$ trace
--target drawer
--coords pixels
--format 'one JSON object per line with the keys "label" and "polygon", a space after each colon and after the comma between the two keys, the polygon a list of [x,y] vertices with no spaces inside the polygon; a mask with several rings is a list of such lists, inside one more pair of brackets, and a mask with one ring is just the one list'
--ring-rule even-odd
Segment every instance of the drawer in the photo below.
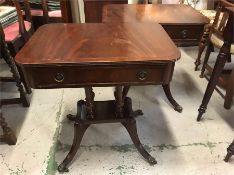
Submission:
{"label": "drawer", "polygon": [[174,63],[168,63],[170,64],[150,65],[134,65],[128,66],[124,65],[120,66],[61,66],[39,67],[24,67],[24,72],[29,83],[32,88],[60,88],[73,87],[96,86],[102,86],[125,85],[130,85],[157,84],[168,83],[171,79],[174,67]]}
{"label": "drawer", "polygon": [[184,40],[184,41],[188,40],[195,41],[199,42],[202,35],[204,26],[202,25],[180,25],[175,26],[171,25],[163,25],[163,26],[165,30],[171,38],[171,39],[175,41],[178,40]]}

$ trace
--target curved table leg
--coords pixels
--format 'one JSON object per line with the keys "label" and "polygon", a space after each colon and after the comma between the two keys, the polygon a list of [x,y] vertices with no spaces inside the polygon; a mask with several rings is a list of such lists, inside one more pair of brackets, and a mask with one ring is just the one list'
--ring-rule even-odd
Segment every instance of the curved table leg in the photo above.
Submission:
{"label": "curved table leg", "polygon": [[175,100],[172,95],[170,89],[170,85],[168,84],[164,85],[162,85],[167,98],[168,98],[169,102],[173,105],[175,111],[180,112],[181,113],[183,109]]}
{"label": "curved table leg", "polygon": [[234,155],[234,139],[233,141],[227,149],[227,154],[224,160],[226,162],[228,162],[232,155]]}
{"label": "curved table leg", "polygon": [[76,115],[69,114],[66,116],[68,120],[75,122],[75,121],[79,121],[79,120],[81,116],[80,117],[81,113],[81,109],[82,111],[81,106],[85,104],[85,101],[83,100],[79,100],[77,103],[77,111]]}
{"label": "curved table leg", "polygon": [[213,70],[209,81],[204,95],[203,98],[202,103],[199,108],[198,110],[199,112],[197,119],[197,121],[200,121],[202,116],[205,112],[207,108],[208,103],[214,90],[216,86],[220,75],[227,60],[229,51],[230,51],[231,44],[226,42],[224,42],[223,46],[222,46],[218,55],[217,58],[215,65]]}
{"label": "curved table leg", "polygon": [[89,126],[90,125],[86,124],[76,122],[74,125],[74,136],[73,143],[71,149],[66,157],[58,167],[58,171],[61,172],[67,172],[70,170],[67,167],[68,165],[73,159],[77,151],[80,146],[81,141],[86,130]]}
{"label": "curved table leg", "polygon": [[144,158],[152,165],[157,164],[157,162],[144,148],[140,141],[137,133],[136,120],[134,118],[130,118],[124,122],[122,122],[122,125],[125,127],[129,134],[133,142],[137,149]]}

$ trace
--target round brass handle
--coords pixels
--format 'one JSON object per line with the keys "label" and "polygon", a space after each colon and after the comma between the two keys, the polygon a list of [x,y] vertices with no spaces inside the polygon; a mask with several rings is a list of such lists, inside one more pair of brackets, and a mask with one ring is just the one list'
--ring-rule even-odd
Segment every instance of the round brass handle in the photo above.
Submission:
{"label": "round brass handle", "polygon": [[182,38],[184,38],[184,39],[188,37],[188,30],[184,30],[182,31],[181,32]]}
{"label": "round brass handle", "polygon": [[146,79],[147,77],[147,72],[145,71],[139,71],[137,74],[137,78],[142,81]]}
{"label": "round brass handle", "polygon": [[64,79],[64,75],[60,73],[57,73],[54,78],[55,81],[58,82],[62,82]]}

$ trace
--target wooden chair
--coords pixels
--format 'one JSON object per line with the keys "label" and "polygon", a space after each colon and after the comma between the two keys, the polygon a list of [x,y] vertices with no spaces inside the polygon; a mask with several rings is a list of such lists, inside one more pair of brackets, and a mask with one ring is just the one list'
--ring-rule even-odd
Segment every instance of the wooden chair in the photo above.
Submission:
{"label": "wooden chair", "polygon": [[31,13],[33,18],[35,28],[37,28],[44,24],[52,23],[71,22],[72,22],[71,9],[69,0],[30,0]]}
{"label": "wooden chair", "polygon": [[13,145],[15,144],[17,140],[14,134],[10,128],[8,127],[4,117],[3,116],[1,109],[3,105],[16,104],[20,103],[25,107],[29,107],[30,104],[29,103],[27,99],[26,94],[22,85],[20,75],[17,69],[17,67],[13,58],[8,48],[8,46],[5,40],[5,37],[2,26],[0,24],[0,44],[1,48],[0,53],[0,58],[3,58],[8,65],[13,75],[13,77],[0,77],[0,81],[3,82],[16,82],[16,87],[17,85],[20,96],[19,98],[7,99],[0,99],[0,125],[3,131],[3,135],[0,136],[0,140],[1,142],[3,141],[9,144],[9,145]]}
{"label": "wooden chair", "polygon": [[[208,46],[206,54],[202,68],[200,78],[204,77],[204,73],[206,69],[210,72],[212,72],[213,68],[208,64],[209,57],[212,50],[213,52],[213,47],[219,48],[220,50],[224,42],[223,39],[223,33],[225,29],[227,21],[229,17],[229,13],[228,12],[224,12],[223,13],[222,8],[221,4],[218,8],[216,16],[213,24],[211,28],[208,44]],[[230,74],[229,72],[228,80],[225,80],[221,75],[219,78],[219,84],[223,86],[226,90],[226,91],[224,106],[227,109],[231,108],[232,98],[234,96],[233,87],[234,89],[233,83],[234,85],[234,65],[233,67]],[[232,44],[231,47],[227,60],[230,62],[231,60],[231,54],[234,54],[234,44]],[[234,4],[231,5],[234,7]]]}
{"label": "wooden chair", "polygon": [[[219,14],[223,13],[222,18],[218,25],[213,25],[211,33],[209,36],[209,41],[202,70],[201,77],[203,77],[204,71],[205,69],[209,68],[208,64],[207,63],[213,46],[220,48],[219,54],[218,54],[214,68],[212,69],[212,73],[203,98],[201,106],[199,108],[199,113],[197,119],[199,122],[202,116],[205,112],[207,107],[207,105],[214,90],[220,78],[220,76],[226,63],[228,59],[230,59],[231,54],[234,53],[233,46],[234,41],[233,26],[234,16],[233,18],[234,10],[234,4],[230,3],[225,0],[221,0],[219,4],[219,10],[216,15],[216,17],[214,23],[216,24],[218,20]],[[232,73],[229,77],[229,81],[226,89],[225,102],[224,104],[225,108],[230,108],[230,101],[228,100],[232,99],[233,95],[234,79],[234,74],[232,69]]]}
{"label": "wooden chair", "polygon": [[[27,41],[32,34],[34,30],[33,30],[31,17],[29,5],[27,0],[23,0],[23,6],[20,4],[18,0],[14,0],[11,2],[13,2],[15,6],[17,11],[18,21],[10,25],[5,27],[3,25],[3,29],[5,34],[5,39],[11,52],[12,56],[15,56],[16,54],[19,50]],[[26,17],[24,20],[23,16],[23,11]]]}
{"label": "wooden chair", "polygon": [[20,98],[6,99],[0,99],[0,105],[16,104],[21,103],[22,103],[24,107],[29,107],[29,103],[27,99],[26,94],[23,87],[21,83],[21,78],[15,63],[14,59],[11,55],[10,50],[9,52],[8,46],[5,40],[5,37],[2,26],[0,24],[0,36],[1,50],[0,54],[1,53],[0,57],[3,58],[9,67],[13,75],[13,77],[0,77],[0,81],[3,82],[16,82],[16,85],[20,94]]}
{"label": "wooden chair", "polygon": [[[198,70],[201,63],[201,57],[204,50],[207,45],[208,45],[209,35],[211,31],[212,25],[213,25],[216,14],[216,13],[218,6],[219,0],[211,0],[206,3],[208,3],[207,6],[208,9],[206,10],[202,10],[200,11],[202,14],[210,19],[210,24],[206,25],[204,28],[203,34],[199,43],[198,55],[194,64],[195,64],[195,71],[197,71]],[[231,1],[233,0],[229,0],[227,1]]]}
{"label": "wooden chair", "polygon": [[[33,33],[34,31],[32,24],[32,20],[28,0],[22,0],[22,4],[17,0],[9,0],[9,2],[12,2],[16,8],[18,20],[11,24],[7,26],[3,26],[3,30],[5,35],[5,40],[7,44],[12,56],[14,57],[16,54],[24,45],[28,40]],[[25,80],[21,71],[19,71],[21,76],[27,93],[29,94],[32,92],[30,87],[27,85],[26,80]],[[23,18],[23,14],[25,14],[25,19]]]}
{"label": "wooden chair", "polygon": [[227,154],[224,160],[226,162],[228,162],[232,155],[234,155],[234,139],[233,141],[227,149]]}

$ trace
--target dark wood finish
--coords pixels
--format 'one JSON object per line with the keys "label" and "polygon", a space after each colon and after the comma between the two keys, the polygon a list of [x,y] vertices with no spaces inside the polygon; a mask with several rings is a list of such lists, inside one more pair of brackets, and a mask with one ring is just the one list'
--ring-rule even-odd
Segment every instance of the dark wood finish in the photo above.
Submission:
{"label": "dark wood finish", "polygon": [[0,33],[1,53],[0,57],[3,58],[8,65],[13,75],[13,77],[1,77],[0,79],[4,81],[3,82],[9,82],[15,81],[18,88],[19,94],[20,92],[20,96],[19,98],[7,99],[0,99],[0,106],[4,105],[13,104],[23,104],[24,107],[28,107],[29,105],[29,103],[27,99],[26,94],[22,85],[22,81],[14,60],[12,56],[11,55],[6,42],[5,41],[5,35],[4,35],[2,26],[0,24]]}
{"label": "dark wood finish", "polygon": [[232,143],[231,143],[227,149],[227,154],[224,160],[226,162],[228,162],[232,155],[234,155],[234,139]]}
{"label": "dark wood finish", "polygon": [[9,129],[7,122],[6,124],[5,119],[2,114],[1,109],[0,110],[0,125],[2,129],[3,133],[4,134],[0,135],[0,142],[4,142],[8,144],[9,145],[15,145],[17,141],[17,139],[14,133],[11,129],[10,127]]}
{"label": "dark wood finish", "polygon": [[201,39],[199,43],[199,47],[198,54],[197,58],[194,64],[195,64],[195,71],[197,71],[199,66],[200,66],[201,62],[201,57],[204,50],[207,45],[209,38],[210,30],[211,26],[209,24],[205,26],[204,29]]}
{"label": "dark wood finish", "polygon": [[59,2],[60,4],[61,12],[62,16],[60,17],[49,17],[48,2],[47,0],[41,0],[41,3],[43,12],[44,24],[59,22],[62,22],[67,23],[72,22],[71,6],[70,1],[71,0],[49,0],[52,1]]}
{"label": "dark wood finish", "polygon": [[234,95],[234,70],[233,68],[226,83],[226,92],[224,100],[224,106],[226,109],[230,109],[231,108]]}
{"label": "dark wood finish", "polygon": [[[36,4],[32,3],[30,4],[31,8],[31,10],[38,11],[38,13],[32,13],[34,28],[37,29],[41,26],[45,24],[52,23],[72,23],[73,19],[72,18],[71,4],[70,1],[72,0],[49,0],[52,1],[60,3],[60,6],[61,16],[57,15],[58,16],[50,16],[49,13],[50,13],[48,5],[48,0],[40,0],[40,3],[35,5]],[[55,10],[58,11],[60,10]],[[41,10],[41,14],[40,12]]]}
{"label": "dark wood finish", "polygon": [[16,40],[8,42],[7,43],[11,52],[12,56],[15,56],[16,54],[28,40],[32,34],[34,30],[32,26],[29,31],[26,31],[26,29],[22,12],[22,9],[26,15],[26,20],[31,23],[32,22],[31,19],[32,19],[31,17],[28,0],[23,0],[23,4],[21,5],[18,0],[12,0],[16,8],[17,12],[19,27],[19,32],[20,36],[16,38]]}
{"label": "dark wood finish", "polygon": [[180,4],[181,5],[172,4],[174,5],[158,4],[121,4],[117,5],[106,5],[103,9],[103,22],[117,22],[115,21],[122,22],[155,22],[160,23],[174,42],[179,46],[198,45],[203,31],[204,25],[209,23],[209,19],[204,16],[196,10],[189,6]]}
{"label": "dark wood finish", "polygon": [[60,0],[61,11],[62,15],[62,22],[67,23],[71,23],[73,22],[72,15],[71,4],[71,0]]}
{"label": "dark wood finish", "polygon": [[[197,71],[201,63],[201,57],[203,52],[205,48],[208,44],[209,40],[209,36],[213,29],[211,28],[215,28],[219,30],[218,27],[218,26],[222,27],[224,24],[225,18],[228,16],[222,16],[222,13],[219,12],[223,9],[220,8],[219,1],[217,0],[210,0],[212,1],[208,1],[208,5],[206,6],[209,6],[209,4],[209,3],[213,4],[213,8],[211,8],[212,10],[215,6],[216,12],[216,20],[214,20],[213,24],[209,24],[204,27],[204,29],[202,37],[200,41],[199,46],[198,54],[197,58],[195,62],[195,71]],[[232,2],[232,0],[228,0],[226,1]],[[219,21],[222,21],[220,24]],[[210,9],[209,7],[208,8],[209,9]],[[212,49],[213,51],[213,48]]]}
{"label": "dark wood finish", "polygon": [[[229,16],[229,17],[222,33],[223,39],[224,39],[224,43],[220,50],[210,79],[208,84],[201,104],[198,110],[199,112],[197,119],[197,121],[200,121],[202,116],[205,112],[209,101],[214,90],[218,82],[220,76],[224,67],[224,66],[228,59],[230,55],[230,51],[231,45],[232,44],[234,43],[233,27],[233,23],[234,17],[233,19],[234,9],[233,4],[228,2],[224,0],[221,0],[220,3],[221,7],[222,5],[223,12],[227,12]],[[210,52],[211,42],[210,42],[208,46],[208,51],[207,49],[206,57],[208,57]],[[218,31],[216,33],[220,35]],[[215,28],[214,32],[216,30]]]}
{"label": "dark wood finish", "polygon": [[[14,57],[16,54],[23,46],[28,40],[30,38],[34,31],[34,28],[31,26],[29,30],[27,32],[24,21],[26,20],[32,24],[32,18],[30,13],[30,9],[29,5],[28,0],[22,0],[22,4],[20,4],[18,0],[11,0],[12,4],[16,7],[18,19],[19,27],[19,36],[15,38],[17,39],[11,41],[7,41],[7,44],[12,56]],[[20,76],[22,77],[22,80],[27,93],[30,94],[31,94],[32,91],[31,90],[28,86],[26,81],[23,76],[23,75],[19,69]],[[23,16],[23,11],[26,16],[24,20]],[[10,0],[9,1],[10,3]]]}
{"label": "dark wood finish", "polygon": [[[140,25],[134,24],[123,24],[116,23],[114,24],[91,24],[79,25],[79,30],[76,24],[69,25],[51,25],[40,28],[38,33],[32,38],[30,44],[25,51],[18,54],[17,57],[21,57],[29,64],[45,64],[45,60],[49,65],[40,67],[36,66],[25,67],[24,70],[33,77],[40,76],[37,79],[27,78],[33,88],[39,88],[82,87],[88,83],[92,86],[104,86],[108,83],[125,85],[150,84],[161,84],[157,82],[165,82],[165,84],[170,82],[174,66],[173,62],[164,64],[165,58],[169,59],[181,56],[175,47],[165,45],[163,48],[156,45],[154,41],[158,41],[160,43],[168,42],[169,38],[167,35],[163,38],[158,36],[166,34],[159,25],[151,24],[146,24],[150,27],[146,29]],[[136,43],[137,35],[141,40],[146,36],[138,34],[141,30],[145,30],[148,32],[147,37],[158,28],[160,28],[157,35],[151,36],[148,44],[153,44],[148,49],[144,43]],[[136,64],[134,62],[130,65],[121,63],[124,61],[138,61],[142,56],[148,60],[158,59],[157,64],[147,63],[147,62],[142,65]],[[102,58],[103,60],[95,62],[105,62],[105,67],[96,65],[92,65],[92,57]],[[124,31],[126,27],[132,29],[131,34],[127,36]],[[55,46],[51,47],[51,40],[55,40],[56,37],[56,43],[62,43]],[[54,66],[54,60],[50,58],[57,58],[56,64],[65,64],[62,66]],[[181,111],[182,109],[174,103],[172,103],[175,109]],[[77,61],[83,64],[77,66],[71,65]],[[81,74],[84,76],[74,78],[74,74]],[[168,55],[167,50],[171,50],[174,55]],[[78,53],[76,47],[83,47]],[[90,42],[82,43],[85,41],[90,41],[86,38],[91,38]],[[97,33],[104,33],[101,35],[94,35]],[[140,77],[145,73],[147,77]],[[106,35],[111,35],[109,37],[102,38]],[[60,45],[64,42],[68,43],[65,45]],[[81,43],[77,43],[77,39],[81,41]],[[77,60],[73,60],[70,58],[77,58]],[[138,26],[139,30],[136,30],[136,26]],[[57,38],[58,34],[62,37]],[[157,54],[160,50],[161,55]],[[94,32],[86,32],[85,30],[90,31]],[[51,35],[51,39],[47,37]],[[87,68],[86,62],[89,64]],[[47,71],[47,75],[43,73]],[[63,31],[70,31],[69,33]],[[80,35],[81,32],[84,36]],[[74,36],[72,38],[68,36]],[[147,54],[145,50],[148,50]]]}
{"label": "dark wood finish", "polygon": [[[48,88],[71,87],[83,87],[84,85],[97,86],[115,85],[118,84],[122,85],[135,84],[161,84],[161,82],[169,83],[173,72],[174,62],[180,57],[180,53],[160,25],[154,24],[146,24],[142,25],[138,24],[113,24],[110,23],[106,24],[60,24],[46,25],[40,28],[22,50],[17,54],[16,59],[19,64],[24,63],[23,69],[31,86],[34,88]],[[164,47],[160,45],[154,45],[155,41],[162,43]],[[146,43],[142,42],[146,37],[150,38]],[[151,35],[152,31],[157,31],[157,34]],[[143,73],[147,77],[141,77]],[[147,61],[142,62],[143,58]],[[75,76],[73,75],[82,75],[83,76]],[[54,45],[55,40],[57,44]],[[60,36],[58,39],[58,33]]]}
{"label": "dark wood finish", "polygon": [[[95,109],[95,119],[89,119],[87,115],[87,107],[86,102],[81,100],[77,104],[77,114],[72,118],[75,118],[74,131],[74,138],[73,143],[71,149],[66,157],[63,161],[58,167],[58,172],[67,172],[69,171],[67,167],[68,165],[73,159],[80,145],[84,133],[88,127],[92,124],[112,123],[121,122],[128,132],[134,144],[141,155],[152,165],[157,163],[155,159],[145,150],[139,139],[137,132],[136,121],[134,118],[138,115],[143,115],[142,111],[137,113],[132,110],[132,103],[130,97],[125,97],[123,105],[121,108],[121,118],[116,108],[116,103],[121,102],[121,101],[112,100],[110,101],[99,101],[94,103]],[[69,118],[71,117],[69,114]]]}
{"label": "dark wood finish", "polygon": [[84,4],[85,20],[86,23],[101,23],[102,21],[102,10],[104,6],[104,5],[111,4],[127,4],[128,2],[128,0],[84,0]]}
{"label": "dark wood finish", "polygon": [[170,89],[170,85],[169,84],[165,84],[164,86],[163,84],[163,88],[166,95],[169,101],[173,106],[175,111],[177,111],[181,113],[183,109],[175,100],[172,95]]}
{"label": "dark wood finish", "polygon": [[94,105],[93,107],[94,99],[95,95],[92,89],[92,87],[85,87],[86,102],[87,114],[87,118],[93,119],[94,117]]}
{"label": "dark wood finish", "polygon": [[[141,110],[133,111],[132,106],[131,99],[126,96],[131,85],[161,84],[165,85],[168,98],[172,98],[170,91],[169,84],[172,78],[175,63],[180,57],[180,52],[160,25],[150,23],[146,24],[134,23],[104,23],[102,24],[54,24],[46,25],[40,28],[20,52],[16,56],[17,62],[24,72],[32,87],[37,88],[54,88],[81,87],[85,88],[86,101],[79,101],[77,105],[77,112],[76,116],[68,115],[69,120],[75,121],[74,128],[74,138],[72,148],[62,163],[58,166],[58,171],[63,172],[69,171],[67,167],[74,157],[80,145],[81,140],[86,130],[91,124],[121,122],[128,132],[133,142],[140,153],[150,164],[157,164],[156,160],[145,150],[138,137],[136,125],[135,117],[143,114]],[[92,86],[116,86],[115,96],[115,100],[107,101],[94,101],[95,95],[92,90]],[[155,40],[164,45],[154,45]],[[150,34],[154,31],[155,35]],[[57,34],[61,35],[58,39]],[[54,45],[55,41],[58,44]]]}
{"label": "dark wood finish", "polygon": [[21,80],[15,64],[14,60],[10,54],[10,52],[5,41],[5,35],[4,35],[2,26],[0,24],[0,44],[1,46],[0,58],[3,58],[6,62],[10,68],[13,75],[13,77],[0,77],[0,81],[7,82],[11,81],[9,82],[15,81],[18,88],[20,94],[20,98],[6,99],[0,99],[0,125],[2,129],[3,133],[3,135],[0,135],[0,142],[5,142],[10,145],[15,145],[17,141],[17,139],[13,131],[9,128],[7,123],[6,123],[1,110],[3,104],[4,105],[20,103],[24,105],[22,106],[28,107],[29,105],[29,103],[27,99],[26,94],[21,83]]}

